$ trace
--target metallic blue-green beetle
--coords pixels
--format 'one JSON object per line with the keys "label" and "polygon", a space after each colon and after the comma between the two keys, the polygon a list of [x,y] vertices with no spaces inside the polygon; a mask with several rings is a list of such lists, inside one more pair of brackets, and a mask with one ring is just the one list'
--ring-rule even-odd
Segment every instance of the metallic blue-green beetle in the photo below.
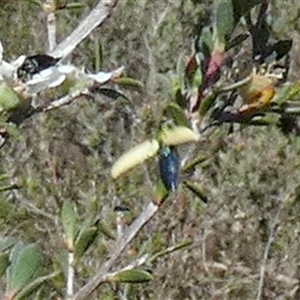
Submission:
{"label": "metallic blue-green beetle", "polygon": [[165,147],[163,148],[162,148],[159,154],[159,167],[160,175],[161,179],[167,190],[173,192],[177,189],[179,181],[179,175],[180,163],[178,154],[175,148],[176,147]]}

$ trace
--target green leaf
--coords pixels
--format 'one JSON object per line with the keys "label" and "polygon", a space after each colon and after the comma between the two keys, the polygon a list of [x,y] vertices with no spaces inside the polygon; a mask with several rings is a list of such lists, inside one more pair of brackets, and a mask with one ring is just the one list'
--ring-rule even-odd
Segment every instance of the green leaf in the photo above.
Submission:
{"label": "green leaf", "polygon": [[65,235],[65,243],[68,250],[69,251],[74,251],[74,241],[76,234],[76,222],[78,218],[77,214],[75,210],[74,205],[69,202],[65,201],[62,207],[61,216],[62,224]]}
{"label": "green leaf", "polygon": [[226,51],[239,45],[246,40],[249,36],[249,34],[245,33],[247,34],[240,34],[232,39],[226,46]]}
{"label": "green leaf", "polygon": [[98,234],[98,228],[94,226],[94,227],[87,228],[87,229],[81,232],[76,240],[75,247],[75,259],[78,260],[81,258],[95,240]]}
{"label": "green leaf", "polygon": [[226,44],[229,39],[234,28],[234,24],[233,5],[231,0],[223,0],[221,1],[216,1],[215,13],[214,30],[214,49],[218,48],[218,50],[225,50],[225,48]]}
{"label": "green leaf", "polygon": [[77,3],[73,2],[71,3],[67,3],[65,7],[63,8],[66,9],[78,9],[84,7],[84,3]]}
{"label": "green leaf", "polygon": [[144,89],[144,84],[141,82],[135,79],[127,77],[121,77],[117,78],[113,78],[112,81],[113,82],[118,85],[125,88],[132,88],[132,89],[140,91]]}
{"label": "green leaf", "polygon": [[9,190],[17,189],[20,187],[14,183],[11,184],[0,186],[0,192],[8,191]]}
{"label": "green leaf", "polygon": [[180,107],[185,109],[187,105],[187,101],[183,95],[182,94],[182,90],[181,88],[177,88],[176,92],[175,93],[175,101]]}
{"label": "green leaf", "polygon": [[24,287],[17,295],[14,299],[15,300],[21,300],[26,299],[35,292],[36,292],[39,287],[47,281],[54,279],[56,277],[61,274],[61,271],[57,271],[45,276],[39,277]]}
{"label": "green leaf", "polygon": [[105,96],[114,100],[117,100],[119,98],[123,98],[128,102],[130,103],[131,102],[129,98],[124,94],[116,90],[108,88],[100,88],[93,90]]}
{"label": "green leaf", "polygon": [[185,248],[189,246],[194,242],[191,241],[186,241],[179,243],[173,246],[158,252],[153,255],[148,261],[149,264],[153,263],[159,258],[163,256],[167,255],[171,253]]}
{"label": "green leaf", "polygon": [[187,181],[183,181],[183,184],[192,192],[198,197],[205,203],[209,202],[207,197],[200,187],[197,185],[191,182],[186,180]]}
{"label": "green leaf", "polygon": [[165,107],[164,111],[164,115],[166,115],[168,119],[173,119],[176,125],[181,126],[188,126],[189,123],[185,113],[183,109],[178,105],[173,103],[171,103]]}
{"label": "green leaf", "polygon": [[189,91],[192,95],[193,94],[197,95],[198,93],[199,86],[201,86],[202,82],[202,73],[200,67],[200,65],[201,55],[195,54],[194,55],[190,57],[186,65],[184,76],[184,81],[186,85],[186,87]]}
{"label": "green leaf", "polygon": [[153,280],[153,276],[148,272],[143,270],[132,269],[130,270],[126,270],[118,272],[108,277],[107,280],[108,282],[125,283],[144,283]]}
{"label": "green leaf", "polygon": [[16,124],[11,122],[9,123],[0,119],[0,126],[8,135],[16,140],[20,135],[20,131],[17,125]]}
{"label": "green leaf", "polygon": [[10,265],[6,272],[7,282],[7,289],[8,291],[12,291],[12,285],[11,287],[13,280],[13,275],[16,271],[16,265],[21,252],[22,252],[25,247],[25,244],[21,241],[20,241],[16,243],[11,251],[10,256]]}
{"label": "green leaf", "polygon": [[202,155],[204,154],[200,155],[191,161],[188,161],[182,168],[182,172],[187,172],[192,169],[196,167],[199,163],[200,164],[210,158],[210,155]]}
{"label": "green leaf", "polygon": [[278,123],[280,119],[280,115],[276,113],[269,113],[264,115],[254,116],[249,122],[249,124],[259,126],[263,126],[274,125]]}
{"label": "green leaf", "polygon": [[11,178],[11,175],[10,175],[6,173],[2,174],[0,176],[0,182]]}
{"label": "green leaf", "polygon": [[199,109],[199,113],[201,117],[205,116],[208,111],[213,105],[215,102],[217,98],[217,93],[211,93],[201,101]]}
{"label": "green leaf", "polygon": [[26,0],[26,2],[36,5],[40,6],[41,8],[43,6],[42,1],[38,0]]}
{"label": "green leaf", "polygon": [[172,76],[168,82],[167,81],[168,89],[168,96],[172,99],[170,100],[174,101],[180,106],[184,108],[186,107],[186,101],[182,94],[182,89],[181,85],[184,86],[184,83],[181,84],[178,78],[178,76]]}
{"label": "green leaf", "polygon": [[183,51],[181,54],[180,52],[178,59],[177,58],[176,69],[176,73],[178,77],[178,80],[180,85],[183,84],[183,77],[185,70],[185,54]]}
{"label": "green leaf", "polygon": [[138,165],[142,163],[146,160],[154,156],[155,156],[159,149],[159,144],[157,140],[148,140],[136,146],[121,156],[114,164],[111,170],[111,176],[115,179],[124,173],[128,171]]}
{"label": "green leaf", "polygon": [[105,236],[106,237],[110,239],[116,240],[114,239],[116,239],[116,235],[112,228],[111,228],[106,224],[100,221],[97,226],[99,232]]}
{"label": "green leaf", "polygon": [[159,141],[163,144],[167,146],[174,146],[190,142],[197,142],[200,138],[198,134],[191,130],[190,128],[182,126],[176,126],[170,129],[163,129],[159,134]]}
{"label": "green leaf", "polygon": [[10,264],[9,257],[10,256],[9,253],[5,252],[7,253],[0,253],[0,278],[2,277],[7,269],[7,268],[9,265]]}
{"label": "green leaf", "polygon": [[213,50],[213,42],[214,42],[213,38],[213,33],[210,27],[204,27],[201,31],[200,37],[195,46],[196,49],[195,49],[198,55],[199,59],[203,60],[204,59],[210,57],[211,54]]}
{"label": "green leaf", "polygon": [[159,204],[163,202],[169,195],[169,192],[165,186],[161,179],[160,179],[157,184],[155,189],[154,198],[154,202]]}
{"label": "green leaf", "polygon": [[37,271],[41,266],[43,260],[38,249],[36,245],[32,244],[24,246],[24,244],[18,243],[16,249],[13,249],[11,255],[11,264],[7,270],[10,275],[8,282],[9,294],[15,294],[19,292],[24,286],[28,284]]}
{"label": "green leaf", "polygon": [[19,107],[20,105],[24,100],[22,100],[21,96],[16,93],[13,88],[12,88],[5,82],[1,82],[0,85],[0,113],[5,112],[11,111]]}
{"label": "green leaf", "polygon": [[300,98],[300,86],[299,82],[294,82],[296,83],[290,83],[277,88],[276,93],[272,100],[273,103],[277,103],[278,105],[282,105],[288,102],[289,101],[294,101],[298,102]]}

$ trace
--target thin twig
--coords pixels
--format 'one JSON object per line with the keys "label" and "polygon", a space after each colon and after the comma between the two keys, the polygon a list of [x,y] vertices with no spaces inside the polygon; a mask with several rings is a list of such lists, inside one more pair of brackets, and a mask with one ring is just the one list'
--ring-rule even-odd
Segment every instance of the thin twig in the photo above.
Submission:
{"label": "thin twig", "polygon": [[56,7],[56,1],[54,0],[45,0],[45,4],[44,6],[52,8],[48,11],[46,11],[47,15],[47,23],[48,43],[48,52],[54,50],[54,49],[56,46],[56,17],[55,13]]}
{"label": "thin twig", "polygon": [[46,107],[40,108],[36,108],[36,111],[41,111],[45,112],[60,108],[64,106],[68,105],[73,102],[78,98],[82,96],[89,96],[88,90],[86,89],[82,90],[74,91],[74,92],[55,100],[47,105]]}
{"label": "thin twig", "polygon": [[270,227],[270,232],[267,244],[265,248],[265,249],[261,266],[260,276],[259,280],[258,289],[256,300],[261,300],[262,298],[264,283],[265,274],[266,270],[266,266],[270,250],[272,244],[275,238],[276,233],[279,220],[279,216],[283,206],[283,204],[281,204],[280,207],[279,207],[275,217],[271,229]]}
{"label": "thin twig", "polygon": [[160,206],[152,202],[150,202],[143,211],[131,225],[127,229],[120,240],[117,240],[108,253],[109,257],[103,264],[100,268],[97,273],[86,285],[82,287],[74,297],[74,300],[83,300],[87,298],[101,283],[105,282],[107,275],[114,266],[116,262],[128,245],[143,227],[147,223],[149,222],[151,218],[155,215]]}
{"label": "thin twig", "polygon": [[74,279],[75,275],[74,264],[74,252],[69,252],[68,255],[68,261],[67,278],[67,290],[66,292],[67,296],[67,300],[69,300],[73,299],[74,291]]}

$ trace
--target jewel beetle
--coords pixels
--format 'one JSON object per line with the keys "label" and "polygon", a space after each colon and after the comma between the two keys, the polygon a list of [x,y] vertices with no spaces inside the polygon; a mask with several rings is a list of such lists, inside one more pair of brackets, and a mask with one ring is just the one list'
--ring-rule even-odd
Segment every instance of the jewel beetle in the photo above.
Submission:
{"label": "jewel beetle", "polygon": [[180,164],[179,157],[177,151],[174,147],[165,147],[160,150],[159,157],[159,167],[160,177],[163,183],[167,190],[173,192],[177,189],[179,181],[179,174]]}

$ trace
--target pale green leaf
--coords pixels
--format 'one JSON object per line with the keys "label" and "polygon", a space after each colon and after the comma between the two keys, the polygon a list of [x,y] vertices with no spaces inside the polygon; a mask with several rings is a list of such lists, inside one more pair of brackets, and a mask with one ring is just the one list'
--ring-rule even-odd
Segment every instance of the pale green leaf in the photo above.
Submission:
{"label": "pale green leaf", "polygon": [[113,82],[118,85],[124,88],[129,88],[141,91],[142,90],[144,89],[144,84],[140,81],[132,78],[126,77],[119,77],[117,78],[113,78],[112,81]]}
{"label": "pale green leaf", "polygon": [[81,258],[95,240],[98,234],[98,228],[94,226],[86,229],[79,234],[76,240],[75,247],[75,259],[77,260]]}
{"label": "pale green leaf", "polygon": [[69,202],[64,202],[61,213],[61,219],[64,231],[65,237],[65,242],[66,246],[69,251],[74,251],[74,241],[76,233],[76,222],[78,218],[74,205]]}
{"label": "pale green leaf", "polygon": [[13,293],[14,294],[19,292],[24,286],[28,284],[42,264],[43,260],[39,251],[36,245],[32,244],[22,247],[21,247],[12,255],[11,264],[8,269],[9,270],[11,268],[10,282],[8,282],[9,289],[9,293]]}
{"label": "pale green leaf", "polygon": [[107,281],[111,282],[122,283],[144,283],[153,280],[153,276],[148,272],[143,270],[132,269],[130,270],[126,270],[118,272],[113,275],[108,277],[107,280]]}
{"label": "pale green leaf", "polygon": [[36,279],[25,286],[14,298],[14,300],[24,300],[28,299],[28,297],[38,290],[41,286],[41,285],[50,280],[51,280],[61,274],[61,271],[57,271],[48,275],[36,278]]}
{"label": "pale green leaf", "polygon": [[9,258],[9,253],[7,252],[5,253],[0,253],[0,279],[3,276],[6,270],[10,263]]}
{"label": "pale green leaf", "polygon": [[159,139],[164,145],[169,146],[174,146],[190,142],[196,142],[199,140],[200,136],[189,128],[187,127],[181,126],[177,126],[170,129],[163,129],[159,136]]}
{"label": "pale green leaf", "polygon": [[0,85],[0,112],[6,112],[11,111],[19,107],[23,100],[22,99],[20,95],[15,92],[13,88],[12,88],[5,82],[1,82]]}
{"label": "pale green leaf", "polygon": [[214,45],[215,49],[216,47],[220,50],[225,50],[225,47],[226,43],[229,39],[234,27],[233,5],[231,0],[224,0],[220,1],[216,1],[214,27]]}
{"label": "pale green leaf", "polygon": [[136,146],[121,156],[114,164],[111,170],[111,176],[115,179],[121,175],[126,172],[150,158],[154,156],[155,156],[159,149],[159,144],[157,140],[148,140]]}

